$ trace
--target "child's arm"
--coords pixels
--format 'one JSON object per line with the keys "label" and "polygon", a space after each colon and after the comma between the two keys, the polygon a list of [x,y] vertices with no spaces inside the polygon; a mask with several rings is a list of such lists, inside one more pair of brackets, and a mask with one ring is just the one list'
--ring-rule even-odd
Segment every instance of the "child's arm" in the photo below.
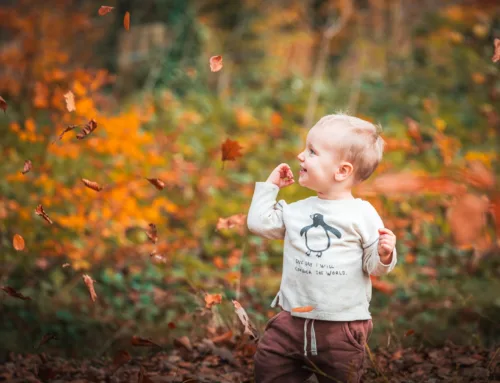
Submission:
{"label": "child's arm", "polygon": [[363,244],[363,270],[371,275],[378,276],[386,274],[393,270],[397,261],[397,255],[395,246],[396,242],[396,238],[390,230],[385,228],[382,220],[372,204],[367,203],[361,215],[361,221],[359,226]]}
{"label": "child's arm", "polygon": [[283,239],[285,235],[285,227],[283,219],[283,215],[284,201],[276,202],[276,198],[280,188],[285,187],[294,183],[293,176],[290,167],[286,164],[280,164],[271,174],[266,182],[257,182],[248,215],[247,220],[247,224],[250,231],[256,234],[269,239]]}

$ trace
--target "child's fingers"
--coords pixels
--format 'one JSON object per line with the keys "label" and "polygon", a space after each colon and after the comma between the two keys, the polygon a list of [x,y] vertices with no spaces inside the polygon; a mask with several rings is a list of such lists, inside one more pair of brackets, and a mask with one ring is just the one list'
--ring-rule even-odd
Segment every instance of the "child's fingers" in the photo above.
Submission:
{"label": "child's fingers", "polygon": [[390,230],[386,228],[380,228],[379,230],[378,228],[379,234],[383,234],[394,235],[394,233]]}

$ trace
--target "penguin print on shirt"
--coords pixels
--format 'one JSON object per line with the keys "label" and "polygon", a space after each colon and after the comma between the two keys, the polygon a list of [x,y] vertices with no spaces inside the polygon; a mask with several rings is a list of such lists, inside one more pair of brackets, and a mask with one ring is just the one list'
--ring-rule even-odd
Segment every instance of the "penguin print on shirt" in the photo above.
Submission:
{"label": "penguin print on shirt", "polygon": [[[316,257],[321,257],[323,252],[327,250],[331,244],[330,232],[331,233],[340,239],[341,235],[340,231],[335,228],[330,226],[324,222],[323,214],[316,213],[311,216],[312,221],[314,222],[310,225],[306,226],[301,229],[300,234],[302,236],[304,235],[305,240],[305,244],[308,250],[306,253],[307,257],[311,255],[311,253],[316,253]],[[312,238],[317,237],[323,239],[318,241],[314,244],[310,244],[308,240],[308,236]],[[309,247],[313,245],[313,248]]]}

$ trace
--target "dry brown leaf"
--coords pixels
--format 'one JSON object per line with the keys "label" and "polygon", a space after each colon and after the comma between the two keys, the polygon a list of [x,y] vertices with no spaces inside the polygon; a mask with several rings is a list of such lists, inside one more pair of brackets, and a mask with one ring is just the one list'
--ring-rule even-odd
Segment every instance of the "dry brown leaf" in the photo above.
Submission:
{"label": "dry brown leaf", "polygon": [[35,348],[35,349],[39,349],[40,347],[48,342],[53,339],[56,340],[57,340],[57,336],[55,333],[51,332],[48,333],[43,335],[43,336],[39,343]]}
{"label": "dry brown leaf", "polygon": [[157,344],[158,343],[153,342],[151,338],[144,338],[137,336],[132,336],[131,340],[131,344],[134,346],[141,347],[157,347],[161,348],[163,347]]}
{"label": "dry brown leaf", "polygon": [[26,174],[28,172],[32,169],[32,164],[31,160],[25,160],[23,168],[23,171],[21,171],[22,174]]}
{"label": "dry brown leaf", "polygon": [[481,237],[487,221],[487,213],[490,207],[488,198],[484,196],[479,196],[472,194],[466,194],[454,200],[447,212],[447,218],[449,223],[452,236],[454,241],[457,246],[471,246],[475,245],[477,240]]}
{"label": "dry brown leaf", "polygon": [[298,307],[292,308],[292,312],[309,312],[315,309],[314,308],[313,306],[301,306],[303,307]]}
{"label": "dry brown leaf", "polygon": [[85,274],[82,277],[89,291],[90,296],[93,302],[95,302],[97,298],[97,295],[94,288],[94,280],[89,276]]}
{"label": "dry brown leaf", "polygon": [[222,155],[222,161],[226,161],[229,160],[233,161],[237,158],[242,156],[241,152],[240,151],[242,148],[240,144],[236,141],[230,140],[229,138],[221,145]]}
{"label": "dry brown leaf", "polygon": [[4,110],[4,114],[6,114],[6,110],[8,105],[7,104],[5,100],[0,96],[0,109],[3,109]]}
{"label": "dry brown leaf", "polygon": [[83,139],[90,134],[97,128],[97,124],[95,120],[93,119],[91,119],[83,128],[81,132],[76,135],[77,139]]}
{"label": "dry brown leaf", "polygon": [[100,191],[103,189],[98,183],[91,181],[82,178],[81,180],[84,184],[86,186],[91,189],[99,192]]}
{"label": "dry brown leaf", "polygon": [[174,346],[178,347],[182,347],[188,351],[192,351],[193,349],[193,347],[188,337],[186,336],[182,336],[178,338],[175,338],[173,342]]}
{"label": "dry brown leaf", "polygon": [[146,371],[144,367],[141,364],[140,369],[138,376],[138,383],[153,383],[155,382],[151,379],[150,379],[148,375],[146,375]]}
{"label": "dry brown leaf", "polygon": [[238,214],[225,218],[219,218],[216,225],[216,229],[219,230],[223,229],[240,228],[245,228],[246,226],[246,214]]}
{"label": "dry brown leaf", "polygon": [[409,117],[405,119],[405,120],[408,127],[408,132],[409,136],[413,138],[418,144],[422,144],[422,137],[420,133],[420,128],[418,122]]}
{"label": "dry brown leaf", "polygon": [[9,286],[3,286],[1,289],[11,296],[17,298],[24,300],[31,300],[31,298],[24,295],[16,291],[16,290]]}
{"label": "dry brown leaf", "polygon": [[220,56],[212,56],[209,61],[210,63],[210,68],[212,72],[216,72],[220,71],[223,67],[223,61],[222,56],[218,55]]}
{"label": "dry brown leaf", "polygon": [[70,267],[72,265],[69,263],[64,263],[62,266],[62,268]]}
{"label": "dry brown leaf", "polygon": [[125,350],[119,350],[114,356],[112,364],[112,368],[111,375],[113,375],[120,367],[129,362],[132,358],[129,352]]}
{"label": "dry brown leaf", "polygon": [[114,7],[108,6],[101,6],[98,11],[98,14],[101,16],[103,16],[110,12],[114,9]]}
{"label": "dry brown leaf", "polygon": [[25,242],[22,236],[18,234],[15,234],[13,238],[13,247],[18,251],[22,251],[25,247]]}
{"label": "dry brown leaf", "polygon": [[220,335],[214,337],[210,339],[213,343],[218,343],[230,340],[232,339],[233,334],[232,330],[230,330]]}
{"label": "dry brown leaf", "polygon": [[[60,140],[61,140],[65,133],[73,130],[78,127],[80,127],[80,125],[70,125],[64,129],[65,130],[61,132],[58,138]],[[52,144],[56,142],[58,140],[54,140],[52,143]]]}
{"label": "dry brown leaf", "polygon": [[494,63],[498,61],[500,61],[500,39],[496,38],[494,40],[494,54],[492,58],[492,60]]}
{"label": "dry brown leaf", "polygon": [[53,222],[48,216],[45,212],[42,205],[40,203],[35,210],[35,213],[40,216],[42,216],[42,218],[50,224],[53,224]]}
{"label": "dry brown leaf", "polygon": [[146,230],[146,234],[149,239],[152,243],[156,244],[158,240],[157,229],[155,224],[151,223],[149,223],[149,228],[150,229]]}
{"label": "dry brown leaf", "polygon": [[66,103],[66,107],[69,113],[76,110],[74,95],[71,91],[69,91],[63,95]]}
{"label": "dry brown leaf", "polygon": [[220,294],[209,294],[207,293],[204,298],[206,306],[205,307],[209,309],[215,304],[220,304],[222,301],[222,295]]}
{"label": "dry brown leaf", "polygon": [[161,190],[165,188],[165,183],[161,180],[157,178],[146,178],[147,180],[159,190]]}
{"label": "dry brown leaf", "polygon": [[255,339],[258,338],[258,334],[256,329],[255,327],[251,322],[246,312],[239,302],[235,300],[232,300],[233,304],[235,308],[235,311],[238,317],[244,326],[244,332]]}
{"label": "dry brown leaf", "polygon": [[175,329],[176,327],[175,323],[173,322],[169,322],[167,325],[169,329]]}
{"label": "dry brown leaf", "polygon": [[127,11],[124,16],[124,27],[126,31],[127,29],[127,32],[130,28],[130,13]]}

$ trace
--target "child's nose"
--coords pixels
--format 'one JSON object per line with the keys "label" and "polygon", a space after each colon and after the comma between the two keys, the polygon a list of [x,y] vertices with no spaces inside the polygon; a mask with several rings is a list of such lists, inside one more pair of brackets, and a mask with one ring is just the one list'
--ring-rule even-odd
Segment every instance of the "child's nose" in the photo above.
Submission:
{"label": "child's nose", "polygon": [[304,161],[304,153],[303,151],[301,152],[297,155],[298,160],[302,162]]}

